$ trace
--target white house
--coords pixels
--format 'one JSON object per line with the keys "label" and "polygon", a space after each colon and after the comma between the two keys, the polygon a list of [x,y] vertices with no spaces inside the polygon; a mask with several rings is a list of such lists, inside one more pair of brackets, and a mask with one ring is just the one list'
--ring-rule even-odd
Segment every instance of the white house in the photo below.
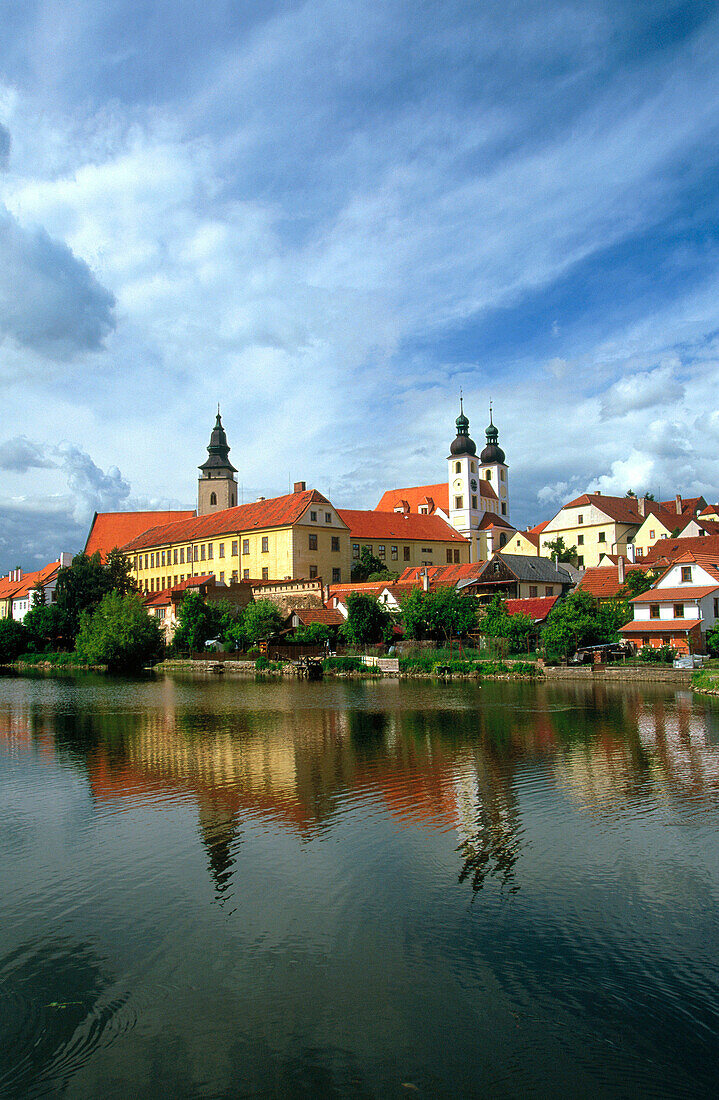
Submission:
{"label": "white house", "polygon": [[22,622],[33,605],[35,591],[40,590],[44,593],[45,603],[50,604],[55,601],[55,590],[60,569],[71,565],[72,555],[68,553],[61,553],[59,559],[36,571],[26,574],[19,568],[9,575],[18,581],[18,586],[13,593],[10,614],[13,619]]}
{"label": "white house", "polygon": [[633,598],[634,620],[620,629],[622,634],[640,648],[646,645],[657,648],[669,644],[679,652],[706,652],[706,633],[711,630],[719,617],[719,553],[703,554],[698,551],[684,553],[675,561],[647,592]]}

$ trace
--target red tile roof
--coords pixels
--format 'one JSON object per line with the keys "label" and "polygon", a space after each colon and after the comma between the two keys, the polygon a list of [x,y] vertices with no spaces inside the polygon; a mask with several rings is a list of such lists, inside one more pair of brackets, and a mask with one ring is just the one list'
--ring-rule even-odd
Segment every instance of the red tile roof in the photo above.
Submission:
{"label": "red tile roof", "polygon": [[[578,589],[588,593],[596,598],[617,598],[625,585],[618,580],[618,565],[591,567],[586,569],[584,575],[577,586]],[[646,562],[643,558],[641,563],[625,563],[625,575],[638,569],[644,571],[646,567]]]}
{"label": "red tile roof", "polygon": [[378,596],[381,591],[391,582],[383,581],[376,582],[361,582],[345,584],[329,585],[329,599],[335,597],[342,599],[355,592],[362,594]]}
{"label": "red tile roof", "polygon": [[714,561],[719,562],[719,535],[707,535],[705,536],[694,536],[683,538],[668,538],[658,540],[651,548],[646,556],[641,559],[641,564],[645,567],[654,563],[661,564],[675,561],[678,557],[687,552],[697,552],[706,557],[711,557]]}
{"label": "red tile roof", "polygon": [[539,535],[542,533],[547,526],[549,522],[549,520],[542,522],[534,527],[530,529],[530,532],[524,532],[525,534],[527,533]]}
{"label": "red tile roof", "polygon": [[699,599],[716,592],[719,587],[719,582],[717,585],[700,587],[685,586],[681,588],[664,588],[654,587],[646,592],[631,598],[630,602],[640,604],[647,604]]}
{"label": "red tile roof", "polygon": [[660,633],[664,634],[679,633],[685,633],[701,625],[701,620],[680,620],[676,619],[668,620],[639,620],[635,619],[619,628],[622,633],[642,635],[649,633]]}
{"label": "red tile roof", "polygon": [[532,618],[535,622],[543,622],[559,598],[559,595],[546,597],[530,598],[509,599],[505,602],[508,615],[512,615],[520,613],[527,615]]}
{"label": "red tile roof", "polygon": [[345,621],[343,616],[338,610],[325,608],[316,608],[314,609],[295,609],[290,614],[298,617],[302,625],[306,625],[317,623],[329,626],[342,625]]}
{"label": "red tile roof", "polygon": [[495,527],[500,527],[514,532],[515,528],[507,521],[502,517],[487,511],[484,514],[479,526],[479,530],[486,530]]}
{"label": "red tile roof", "polygon": [[420,515],[412,513],[400,513],[377,511],[347,510],[343,509],[338,511],[339,516],[347,524],[353,540],[370,539],[380,539],[402,541],[441,541],[467,544],[467,540],[438,515]]}
{"label": "red tile roof", "polygon": [[12,599],[25,598],[31,591],[39,586],[43,586],[49,583],[57,574],[60,568],[60,560],[48,564],[40,569],[23,575],[19,582],[15,582],[16,587],[12,593]]}
{"label": "red tile roof", "polygon": [[[449,492],[448,481],[439,484],[399,488],[385,491],[375,509],[380,512],[394,512],[396,508],[405,507],[413,514],[419,514],[420,506],[430,503],[430,515],[438,508],[449,514]],[[487,499],[497,500],[497,495],[490,482],[485,479],[479,479],[479,495]]]}
{"label": "red tile roof", "polygon": [[192,511],[154,511],[95,513],[85,547],[85,553],[89,556],[99,550],[103,562],[114,547],[124,547],[127,543],[152,527],[169,523],[189,520],[196,514]]}
{"label": "red tile roof", "polygon": [[471,579],[477,577],[484,566],[484,562],[476,562],[441,566],[416,566],[405,569],[398,579],[399,583],[412,583],[422,585],[422,575],[426,569],[430,586],[452,585],[461,580]]}
{"label": "red tile roof", "polygon": [[311,503],[330,505],[329,501],[314,489],[258,501],[213,513],[176,522],[153,527],[140,534],[124,545],[123,549],[128,553],[147,548],[213,537],[224,534],[233,534],[295,524]]}
{"label": "red tile roof", "polygon": [[566,504],[563,508],[571,508],[583,506],[594,506],[616,522],[641,525],[648,514],[658,514],[662,512],[662,507],[658,502],[646,501],[644,517],[640,513],[637,499],[632,497],[620,497],[605,495],[601,493],[585,493]]}

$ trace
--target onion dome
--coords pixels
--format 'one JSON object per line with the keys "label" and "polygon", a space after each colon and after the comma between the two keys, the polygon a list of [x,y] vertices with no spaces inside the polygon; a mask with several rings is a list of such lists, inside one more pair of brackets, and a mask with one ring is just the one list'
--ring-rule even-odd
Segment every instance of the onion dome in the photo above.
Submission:
{"label": "onion dome", "polygon": [[463,411],[463,405],[462,398],[460,398],[460,414],[456,420],[456,425],[457,435],[450,447],[450,455],[454,457],[465,455],[476,455],[476,445],[469,435],[469,421]]}
{"label": "onion dome", "polygon": [[208,477],[217,475],[216,471],[225,471],[236,472],[236,468],[229,462],[229,454],[230,448],[227,442],[226,434],[221,421],[219,405],[216,422],[211,434],[210,442],[207,448],[209,457],[203,464],[198,467]]}
{"label": "onion dome", "polygon": [[493,423],[492,416],[492,409],[490,404],[490,423],[486,429],[486,445],[483,449],[480,455],[480,460],[482,464],[495,464],[493,463],[505,464],[505,453],[498,444],[498,430]]}

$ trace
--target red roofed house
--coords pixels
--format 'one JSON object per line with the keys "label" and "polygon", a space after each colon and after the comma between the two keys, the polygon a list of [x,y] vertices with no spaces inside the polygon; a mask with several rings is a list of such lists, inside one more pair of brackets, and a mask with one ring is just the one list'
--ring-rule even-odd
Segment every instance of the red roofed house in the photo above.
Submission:
{"label": "red roofed house", "polygon": [[[504,451],[498,446],[498,432],[493,423],[490,408],[490,423],[486,431],[486,445],[478,457],[475,442],[469,437],[469,423],[461,405],[460,414],[456,421],[457,436],[451,445],[448,459],[448,480],[443,483],[386,490],[375,509],[376,513],[392,513],[409,516],[416,515],[441,518],[462,535],[468,545],[468,558],[447,558],[446,561],[484,561],[495,551],[505,545],[514,532],[509,517],[509,495],[508,472]],[[438,564],[436,558],[428,564]],[[409,557],[403,563],[411,563]]]}
{"label": "red roofed house", "polygon": [[348,528],[353,562],[359,560],[362,548],[367,547],[376,558],[385,563],[388,570],[396,573],[409,566],[436,565],[452,562],[460,563],[469,561],[470,543],[437,512],[431,515],[402,512],[365,511],[341,509],[339,515]]}
{"label": "red roofed house", "polygon": [[639,564],[634,564],[626,562],[623,556],[619,555],[613,562],[606,555],[603,560],[604,564],[586,569],[576,588],[591,595],[600,603],[619,598],[623,594],[627,573],[638,570],[644,572],[649,568],[645,563]]}
{"label": "red roofed house", "polygon": [[192,510],[183,511],[149,511],[102,513],[95,513],[83,553],[89,556],[96,552],[100,552],[102,562],[106,561],[107,556],[112,549],[123,546],[150,528],[160,525],[190,519],[196,514]]}
{"label": "red roofed house", "polygon": [[7,577],[0,580],[0,617],[11,617],[18,621],[22,622],[33,604],[35,591],[39,589],[43,591],[46,604],[53,603],[55,599],[55,590],[60,569],[71,565],[72,555],[63,552],[58,559],[38,570],[25,573],[20,568],[10,572]]}
{"label": "red roofed house", "polygon": [[684,553],[666,570],[649,591],[633,598],[634,619],[620,629],[623,636],[640,647],[670,645],[679,652],[706,652],[706,633],[712,629],[719,616],[719,553],[702,554],[698,551]]}

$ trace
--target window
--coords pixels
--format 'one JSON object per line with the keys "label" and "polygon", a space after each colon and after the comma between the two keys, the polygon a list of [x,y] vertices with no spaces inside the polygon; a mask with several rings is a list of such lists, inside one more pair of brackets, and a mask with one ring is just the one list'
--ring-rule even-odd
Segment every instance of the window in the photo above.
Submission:
{"label": "window", "polygon": [[359,544],[353,544],[352,549],[352,555],[353,559],[359,559],[360,555],[360,548]]}
{"label": "window", "polygon": [[165,609],[159,607],[156,611],[156,617],[161,620],[164,620],[165,616]]}
{"label": "window", "polygon": [[231,573],[231,583],[236,583],[238,580],[238,571],[234,569]]}
{"label": "window", "polygon": [[217,497],[215,492],[212,492],[210,496],[210,505],[212,506],[216,506],[217,504]]}
{"label": "window", "polygon": [[584,567],[584,557],[580,554],[577,559],[577,563],[579,569]]}
{"label": "window", "polygon": [[151,554],[150,552],[150,568],[154,568],[154,558],[155,556],[153,551]]}
{"label": "window", "polygon": [[309,550],[317,550],[317,535],[313,533],[309,533]]}
{"label": "window", "polygon": [[635,547],[635,555],[638,559],[639,558],[643,557],[643,548],[639,547]]}
{"label": "window", "polygon": [[398,558],[398,546],[394,545],[391,548],[391,559],[396,562]]}
{"label": "window", "polygon": [[538,594],[538,590],[537,586],[529,586],[529,598],[536,598]]}
{"label": "window", "polygon": [[219,557],[224,559],[225,555],[225,544],[220,542],[219,547]]}
{"label": "window", "polygon": [[501,481],[505,481],[505,471],[502,469],[500,469],[500,479]]}
{"label": "window", "polygon": [[178,575],[174,575],[174,585],[176,586],[178,583]]}
{"label": "window", "polygon": [[333,568],[332,573],[332,583],[337,584],[341,582],[341,568]]}
{"label": "window", "polygon": [[410,561],[410,547],[406,545],[403,549],[403,561]]}
{"label": "window", "polygon": [[605,543],[606,541],[606,536],[604,531],[600,531],[599,533],[598,531],[598,542],[601,543]]}
{"label": "window", "polygon": [[198,562],[199,558],[199,547],[200,546],[196,545],[193,548],[193,560]]}
{"label": "window", "polygon": [[692,582],[692,570],[691,566],[682,567],[681,568],[681,582]]}
{"label": "window", "polygon": [[448,548],[447,547],[446,554],[446,559],[447,563],[451,563],[452,561],[452,549]]}
{"label": "window", "polygon": [[485,471],[485,480],[491,480],[491,472],[492,471],[489,470]]}
{"label": "window", "polygon": [[383,560],[385,559],[386,555],[386,547],[383,543],[378,546],[378,557]]}
{"label": "window", "polygon": [[655,531],[654,529],[650,529],[649,533],[649,537],[652,539],[656,538],[655,537]]}
{"label": "window", "polygon": [[650,619],[660,619],[660,604],[650,604]]}
{"label": "window", "polygon": [[207,547],[207,556],[209,560],[213,560],[213,545],[211,542]]}
{"label": "window", "polygon": [[545,596],[552,596],[553,594],[553,586],[549,585],[550,586],[545,586]]}
{"label": "window", "polygon": [[583,533],[577,536],[577,543],[580,547],[584,545],[584,537]]}
{"label": "window", "polygon": [[471,498],[471,505],[472,509],[477,510],[477,497],[478,496],[474,495]]}
{"label": "window", "polygon": [[220,581],[224,583],[225,579],[225,575],[224,571],[221,571],[219,575],[219,577]]}
{"label": "window", "polygon": [[187,557],[186,559],[188,563],[192,560],[192,547],[188,545],[187,550]]}
{"label": "window", "polygon": [[577,518],[577,521],[579,525],[583,525],[583,514],[579,514]]}
{"label": "window", "polygon": [[332,521],[332,517],[331,513],[325,513],[325,523],[331,523]]}
{"label": "window", "polygon": [[331,552],[340,552],[340,540],[338,536],[332,536],[331,541]]}
{"label": "window", "polygon": [[507,506],[505,502],[501,502],[501,509],[502,515],[506,515],[507,511]]}
{"label": "window", "polygon": [[310,565],[309,570],[309,575],[310,579],[314,579],[317,577],[318,569],[317,565]]}
{"label": "window", "polygon": [[265,581],[269,579],[269,572],[268,567],[263,567],[262,570],[262,580]]}
{"label": "window", "polygon": [[249,569],[245,568],[244,570],[243,568],[243,580],[249,580]]}
{"label": "window", "polygon": [[242,551],[243,555],[249,555],[250,551],[250,539],[242,539]]}
{"label": "window", "polygon": [[668,635],[662,635],[661,640],[663,645],[669,645],[671,642],[671,637]]}
{"label": "window", "polygon": [[471,471],[473,474],[476,473],[476,465],[475,461],[471,461],[470,466]]}
{"label": "window", "polygon": [[685,607],[683,603],[674,603],[674,618],[685,618]]}
{"label": "window", "polygon": [[430,554],[430,556],[433,552],[433,548],[429,547],[431,548],[421,548],[421,553],[424,554]]}
{"label": "window", "polygon": [[144,568],[147,569],[148,569],[148,556],[146,553],[144,560]]}
{"label": "window", "polygon": [[459,474],[461,471],[461,464],[458,460],[455,464],[455,473]]}
{"label": "window", "polygon": [[714,614],[715,618],[719,616],[719,598],[715,597],[713,601],[714,610]]}
{"label": "window", "polygon": [[262,536],[261,547],[261,553],[269,553],[269,540],[268,536]]}
{"label": "window", "polygon": [[200,560],[205,560],[206,558],[206,544],[201,544],[200,549]]}
{"label": "window", "polygon": [[650,643],[650,638],[647,636],[643,636],[642,639],[642,645],[647,647]]}
{"label": "window", "polygon": [[460,560],[460,553],[459,549],[454,549],[454,563],[455,563],[459,564]]}
{"label": "window", "polygon": [[185,578],[185,576],[186,575],[182,574],[180,576],[180,583],[184,582]]}
{"label": "window", "polygon": [[238,541],[232,541],[231,548],[231,553],[233,557],[238,555]]}
{"label": "window", "polygon": [[463,509],[463,496],[455,496],[455,509]]}
{"label": "window", "polygon": [[173,551],[173,564],[178,564],[178,551],[176,547]]}
{"label": "window", "polygon": [[310,518],[311,522],[316,522],[317,520],[317,511],[311,511],[310,514]]}
{"label": "window", "polygon": [[166,564],[166,552],[162,550],[161,555],[161,565],[164,567]]}

